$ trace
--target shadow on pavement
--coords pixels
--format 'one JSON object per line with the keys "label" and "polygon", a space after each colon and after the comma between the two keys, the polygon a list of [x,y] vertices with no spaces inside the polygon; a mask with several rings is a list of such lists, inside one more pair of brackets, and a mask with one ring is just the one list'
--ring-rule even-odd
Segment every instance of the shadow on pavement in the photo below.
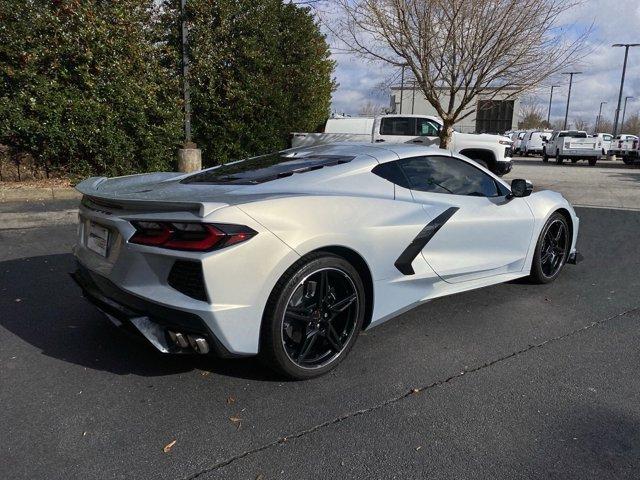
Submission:
{"label": "shadow on pavement", "polygon": [[74,268],[74,261],[70,253],[17,259],[0,263],[0,325],[41,351],[44,355],[92,369],[106,371],[119,375],[164,376],[200,369],[223,375],[252,379],[281,381],[254,359],[224,360],[213,357],[179,356],[166,356],[159,353],[144,341],[115,327],[92,305],[83,298],[81,292],[68,275]]}

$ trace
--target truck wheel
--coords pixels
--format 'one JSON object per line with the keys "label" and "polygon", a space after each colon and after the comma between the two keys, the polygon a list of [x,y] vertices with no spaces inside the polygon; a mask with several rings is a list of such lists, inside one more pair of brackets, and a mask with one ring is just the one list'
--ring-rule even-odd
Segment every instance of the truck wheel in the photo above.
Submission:
{"label": "truck wheel", "polygon": [[629,157],[626,156],[622,157],[624,164],[628,165],[632,165],[634,163],[632,159]]}
{"label": "truck wheel", "polygon": [[559,166],[560,165],[563,163],[564,159],[559,153],[559,150],[557,150],[556,153],[556,162]]}
{"label": "truck wheel", "polygon": [[597,158],[593,157],[595,158],[589,158],[588,162],[590,166],[595,166],[597,162]]}

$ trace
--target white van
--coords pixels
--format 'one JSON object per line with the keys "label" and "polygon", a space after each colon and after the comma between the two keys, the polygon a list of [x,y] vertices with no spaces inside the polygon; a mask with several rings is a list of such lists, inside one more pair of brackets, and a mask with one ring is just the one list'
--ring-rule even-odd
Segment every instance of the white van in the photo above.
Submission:
{"label": "white van", "polygon": [[542,154],[543,148],[545,142],[550,139],[552,132],[550,131],[538,131],[534,130],[526,133],[525,137],[521,141],[520,146],[520,150],[525,157],[531,154]]}

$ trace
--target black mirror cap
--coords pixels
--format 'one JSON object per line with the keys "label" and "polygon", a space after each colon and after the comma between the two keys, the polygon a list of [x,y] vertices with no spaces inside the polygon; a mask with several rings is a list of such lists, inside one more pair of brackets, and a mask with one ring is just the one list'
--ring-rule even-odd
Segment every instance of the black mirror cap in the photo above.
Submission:
{"label": "black mirror cap", "polygon": [[511,183],[511,192],[514,197],[524,197],[528,196],[532,193],[533,189],[533,184],[529,180],[521,179],[514,179]]}

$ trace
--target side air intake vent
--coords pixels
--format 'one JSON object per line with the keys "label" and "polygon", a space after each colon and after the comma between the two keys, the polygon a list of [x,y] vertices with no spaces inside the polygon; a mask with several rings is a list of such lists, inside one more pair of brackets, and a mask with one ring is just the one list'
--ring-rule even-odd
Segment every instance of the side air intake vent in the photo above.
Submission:
{"label": "side air intake vent", "polygon": [[179,260],[174,263],[168,277],[168,282],[171,287],[192,298],[203,301],[208,301],[204,283],[204,279],[203,275],[202,266],[200,262],[185,261]]}

